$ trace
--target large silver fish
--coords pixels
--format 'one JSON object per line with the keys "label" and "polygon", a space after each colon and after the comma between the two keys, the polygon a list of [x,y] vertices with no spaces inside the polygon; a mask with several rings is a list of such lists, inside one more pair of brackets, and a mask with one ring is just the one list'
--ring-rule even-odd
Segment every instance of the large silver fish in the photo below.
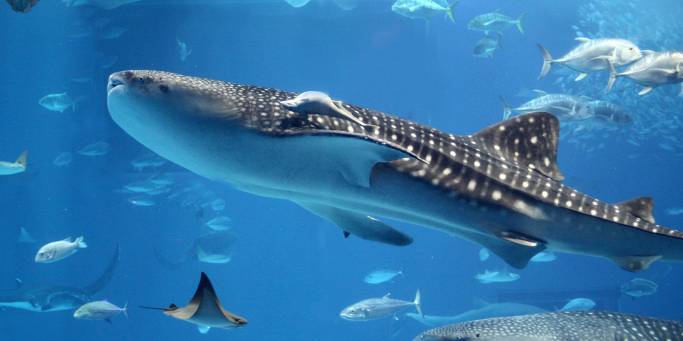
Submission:
{"label": "large silver fish", "polygon": [[340,317],[350,321],[369,321],[394,316],[399,312],[409,307],[415,307],[419,315],[422,316],[420,291],[418,289],[413,302],[390,298],[388,294],[380,298],[372,298],[363,300],[345,308],[340,313]]}
{"label": "large silver fish", "polygon": [[628,67],[624,71],[619,73],[615,70],[614,65],[610,65],[610,76],[608,84],[608,90],[611,90],[617,77],[626,77],[645,87],[639,93],[639,95],[644,95],[652,91],[654,87],[669,84],[673,84],[682,83],[680,94],[683,95],[683,52],[655,52],[647,53],[644,57]]}
{"label": "large silver fish", "polygon": [[629,64],[641,58],[642,54],[639,48],[633,43],[627,40],[621,39],[592,39],[580,37],[575,39],[581,43],[565,55],[558,59],[554,59],[548,51],[540,44],[538,46],[544,58],[544,63],[539,78],[545,77],[550,71],[553,64],[561,64],[580,73],[575,80],[578,81],[583,79],[591,72],[605,70],[609,70],[610,63],[616,66],[620,66]]}
{"label": "large silver fish", "polygon": [[524,32],[522,21],[526,13],[522,13],[516,20],[498,11],[493,12],[487,13],[476,16],[468,22],[468,29],[478,31],[483,31],[487,36],[489,32],[495,32],[501,34],[503,31],[512,26],[516,26],[518,31],[523,34]]}
{"label": "large silver fish", "polygon": [[307,120],[283,107],[280,102],[294,98],[297,94],[266,88],[235,84],[157,71],[124,71],[110,75],[108,87],[108,108],[113,120],[130,135],[159,155],[207,178],[232,184],[237,189],[263,196],[290,200],[343,228],[346,234],[395,245],[410,245],[412,238],[375,218],[381,216],[437,229],[483,245],[514,267],[523,268],[531,257],[546,249],[608,258],[630,271],[642,270],[657,260],[683,261],[683,233],[654,223],[651,198],[644,197],[616,204],[603,202],[562,184],[563,177],[556,163],[560,121],[549,113],[533,113],[515,117],[468,136],[458,136],[376,111],[345,103],[343,107],[361,121],[373,124],[372,128],[359,126],[352,121],[321,115],[307,115]]}
{"label": "large silver fish", "polygon": [[551,313],[495,318],[473,321],[436,328],[423,333],[417,336],[413,341],[464,341],[468,340],[487,341],[577,341],[581,340],[602,341],[627,340],[650,341],[683,341],[683,323],[611,312],[556,312]]}
{"label": "large silver fish", "polygon": [[513,112],[523,114],[537,112],[541,111],[550,113],[563,120],[582,120],[587,119],[593,116],[593,110],[588,102],[590,99],[586,97],[563,94],[553,94],[535,90],[538,96],[513,109],[501,96],[501,101],[503,105],[503,117],[506,119],[512,116]]}

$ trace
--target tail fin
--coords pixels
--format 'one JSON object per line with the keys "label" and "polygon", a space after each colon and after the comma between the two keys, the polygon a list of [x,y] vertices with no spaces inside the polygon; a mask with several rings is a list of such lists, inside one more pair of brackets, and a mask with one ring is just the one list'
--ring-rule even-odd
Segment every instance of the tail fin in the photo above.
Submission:
{"label": "tail fin", "polygon": [[421,296],[419,288],[416,293],[415,298],[413,303],[415,306],[416,310],[421,317],[424,317],[421,306]]}
{"label": "tail fin", "polygon": [[526,13],[521,13],[523,14],[520,14],[516,21],[516,26],[519,32],[523,34],[525,33],[524,30],[522,23],[523,18],[525,17]]}
{"label": "tail fin", "polygon": [[543,56],[544,61],[543,65],[539,78],[540,79],[546,76],[550,71],[553,61],[553,59],[551,55],[541,44],[537,44],[537,45]]}
{"label": "tail fin", "polygon": [[498,97],[499,98],[503,107],[503,119],[509,119],[512,114],[512,109],[508,103],[506,101],[502,95]]}
{"label": "tail fin", "polygon": [[453,10],[460,0],[455,0],[454,2],[449,5],[446,11],[446,14],[449,19],[453,22],[455,22],[453,11]]}
{"label": "tail fin", "polygon": [[27,151],[23,151],[20,155],[15,162],[16,163],[26,168],[27,164]]}
{"label": "tail fin", "polygon": [[129,318],[128,313],[128,302],[126,302],[122,310],[123,310],[123,312],[126,318]]}
{"label": "tail fin", "polygon": [[117,244],[114,255],[111,259],[109,264],[102,275],[93,283],[83,288],[84,291],[92,296],[99,292],[108,285],[112,278],[115,270],[118,266],[120,249],[119,245]]}
{"label": "tail fin", "polygon": [[81,237],[76,238],[75,242],[78,246],[78,248],[86,248],[88,247],[85,241],[83,236],[79,236]]}
{"label": "tail fin", "polygon": [[609,73],[609,78],[607,86],[607,92],[611,91],[613,87],[616,80],[617,76],[616,70],[612,61],[608,59],[607,61],[608,63],[609,69],[610,75]]}

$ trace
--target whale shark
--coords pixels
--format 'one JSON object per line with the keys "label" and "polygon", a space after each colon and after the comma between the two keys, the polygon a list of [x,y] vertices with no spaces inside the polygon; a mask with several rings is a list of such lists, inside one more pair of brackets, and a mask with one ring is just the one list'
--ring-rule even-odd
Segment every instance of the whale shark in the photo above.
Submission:
{"label": "whale shark", "polygon": [[469,340],[492,341],[508,340],[521,341],[535,341],[546,340],[563,341],[586,340],[640,340],[645,341],[672,340],[683,340],[683,323],[619,313],[601,311],[599,312],[559,312],[486,319],[450,325],[429,330],[415,337],[413,341],[428,341]]}
{"label": "whale shark", "polygon": [[523,315],[542,313],[546,311],[536,306],[511,302],[487,303],[482,301],[477,308],[452,316],[444,316],[426,315],[422,316],[414,313],[407,313],[406,316],[415,320],[429,327],[436,327],[450,324],[496,317]]}
{"label": "whale shark", "polygon": [[91,301],[93,297],[108,285],[112,278],[119,261],[119,248],[118,245],[107,267],[100,277],[92,283],[84,287],[78,287],[55,285],[24,284],[21,280],[17,280],[17,288],[8,290],[0,290],[0,307],[13,308],[35,312],[51,312],[69,310],[74,310]]}
{"label": "whale shark", "polygon": [[297,94],[276,89],[231,83],[159,71],[130,70],[109,75],[107,90],[108,109],[112,120],[137,141],[159,155],[201,176],[229,184],[239,190],[261,196],[289,200],[340,227],[345,235],[400,246],[412,244],[411,237],[378,219],[386,218],[440,230],[482,245],[516,268],[524,268],[533,256],[545,250],[609,258],[627,271],[641,271],[657,260],[683,261],[683,232],[656,224],[652,213],[653,199],[644,197],[618,203],[607,203],[562,184],[563,176],[556,162],[560,122],[553,115],[542,112],[526,113],[495,124],[471,135],[455,135],[398,117],[344,102],[343,109],[368,126],[338,117],[312,113],[303,116],[284,107],[281,102],[296,98]]}

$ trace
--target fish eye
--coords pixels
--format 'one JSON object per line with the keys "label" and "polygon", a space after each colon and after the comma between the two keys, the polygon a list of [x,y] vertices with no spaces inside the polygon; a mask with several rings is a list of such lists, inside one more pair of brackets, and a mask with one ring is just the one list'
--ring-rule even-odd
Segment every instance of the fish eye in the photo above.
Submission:
{"label": "fish eye", "polygon": [[169,88],[167,85],[162,85],[164,84],[160,85],[159,86],[159,90],[164,93],[168,93],[170,89]]}

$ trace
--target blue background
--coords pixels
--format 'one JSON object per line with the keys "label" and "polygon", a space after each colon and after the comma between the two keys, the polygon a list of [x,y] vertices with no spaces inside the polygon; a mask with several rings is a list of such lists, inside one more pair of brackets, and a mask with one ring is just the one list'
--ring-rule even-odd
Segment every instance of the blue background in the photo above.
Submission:
{"label": "blue background", "polygon": [[[391,223],[415,238],[413,245],[397,248],[344,237],[337,228],[288,202],[254,197],[190,174],[182,175],[185,183],[199,182],[228,202],[225,213],[233,219],[238,240],[230,264],[214,265],[192,262],[172,271],[158,264],[153,248],[174,247],[169,236],[192,240],[204,222],[193,210],[180,208],[177,202],[162,202],[152,207],[131,206],[117,190],[137,176],[128,163],[145,150],[111,121],[106,109],[106,78],[110,72],[127,69],[156,69],[296,91],[323,90],[342,100],[416,120],[456,134],[470,134],[502,118],[499,94],[517,105],[526,100],[514,95],[525,89],[588,91],[595,98],[602,95],[589,84],[554,84],[557,73],[541,81],[536,80],[542,61],[535,44],[541,42],[558,56],[575,45],[573,26],[582,22],[577,9],[590,1],[463,1],[455,10],[456,24],[437,16],[428,22],[401,17],[391,11],[391,1],[365,1],[354,11],[342,11],[330,3],[314,2],[298,10],[280,2],[148,1],[108,11],[65,7],[60,1],[41,1],[30,14],[14,14],[4,4],[0,10],[0,159],[13,161],[23,149],[29,150],[29,170],[21,175],[0,177],[2,224],[0,231],[0,287],[12,287],[17,276],[27,283],[86,285],[100,275],[118,242],[122,248],[121,263],[111,284],[96,297],[122,305],[131,302],[130,318],[117,317],[112,324],[72,319],[72,312],[39,313],[0,309],[0,338],[7,340],[225,340],[360,340],[409,339],[426,328],[409,319],[355,323],[339,319],[339,311],[350,303],[391,292],[393,297],[412,300],[416,289],[422,290],[424,312],[436,315],[453,315],[473,308],[476,298],[494,303],[501,292],[535,292],[604,289],[618,293],[619,285],[637,276],[658,281],[658,293],[636,300],[622,297],[617,303],[622,311],[681,320],[683,266],[658,262],[649,270],[637,275],[626,273],[608,260],[561,254],[556,262],[532,264],[519,272],[521,279],[515,283],[480,285],[473,277],[477,272],[506,268],[498,258],[480,263],[477,246],[428,228]],[[683,216],[665,215],[665,208],[681,207],[681,129],[673,130],[674,151],[658,147],[663,137],[657,130],[643,131],[641,122],[624,131],[590,135],[583,144],[560,143],[559,162],[568,184],[606,201],[616,202],[648,194],[656,198],[655,215],[664,226],[683,227]],[[164,317],[161,313],[136,309],[137,305],[185,304],[195,289],[201,270],[210,275],[227,309],[246,317],[250,325],[233,331],[213,331],[201,336],[193,326]],[[503,46],[491,60],[472,57],[472,47],[483,34],[465,29],[470,17],[497,9],[514,17],[526,11],[524,36],[512,28],[504,33]],[[33,257],[39,245],[16,243],[20,225],[30,231],[40,244],[70,236],[85,235],[89,247],[66,260],[50,265],[34,264]],[[636,7],[610,15],[646,33],[652,17],[627,17],[625,13],[641,13],[639,6],[661,13],[683,13],[679,1],[634,1]],[[73,162],[65,167],[55,167],[51,162],[61,151],[73,152],[96,141],[107,141],[113,148],[107,156],[90,158],[75,154]],[[116,40],[71,37],[105,17],[128,31]],[[75,111],[49,112],[37,104],[41,96],[61,91],[81,99]],[[406,275],[395,282],[372,287],[361,280],[375,268],[401,269]],[[679,87],[670,87],[648,99],[670,98],[662,108],[667,118],[682,117],[683,99],[674,97]],[[612,94],[612,100],[628,97],[632,115],[650,110],[632,91]],[[659,32],[671,46],[646,46],[650,48],[683,48],[679,31]],[[184,63],[179,61],[176,39],[187,42],[193,51]],[[525,302],[553,309],[570,296],[548,297],[558,303]],[[99,65],[105,56],[118,56],[115,66],[103,69]],[[74,77],[91,77],[91,83],[72,83]],[[185,172],[168,164],[162,171]],[[638,135],[639,147],[625,140]]]}

